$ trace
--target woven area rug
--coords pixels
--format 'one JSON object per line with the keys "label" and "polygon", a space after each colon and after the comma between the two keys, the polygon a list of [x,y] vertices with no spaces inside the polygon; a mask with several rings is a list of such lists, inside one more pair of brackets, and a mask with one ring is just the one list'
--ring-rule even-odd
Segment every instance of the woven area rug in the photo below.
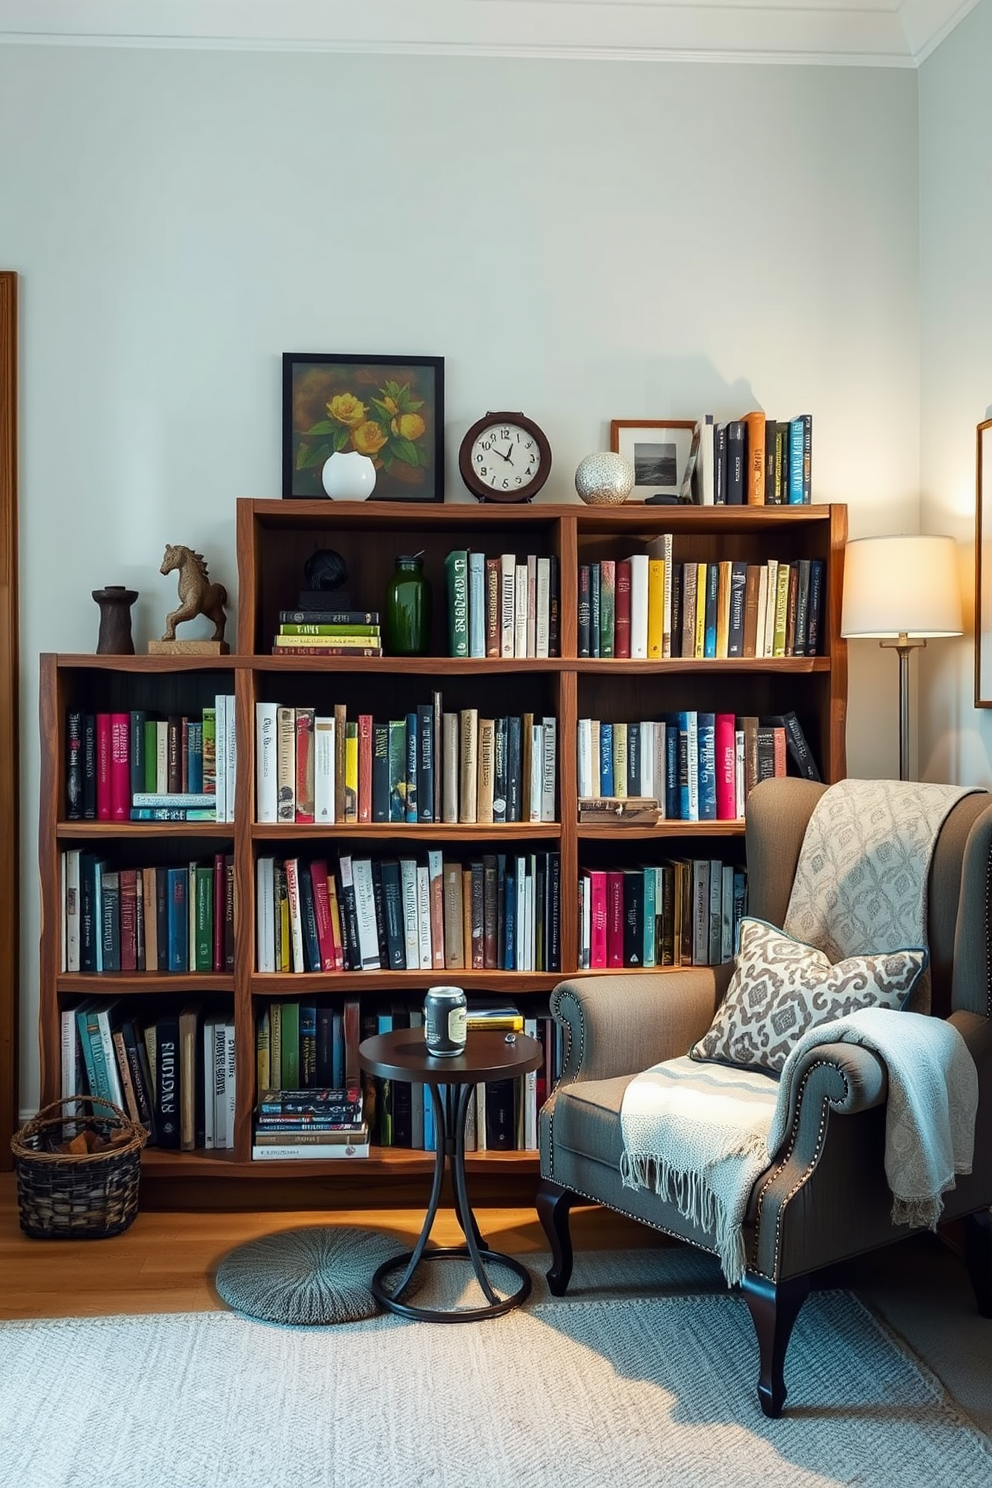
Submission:
{"label": "woven area rug", "polygon": [[695,1488],[822,1488],[843,1483],[865,1488],[987,1487],[992,1480],[992,1446],[961,1414],[939,1384],[849,1292],[814,1294],[803,1309],[789,1351],[787,1416],[773,1422],[761,1417],[756,1400],[757,1349],[745,1304],[735,1295],[706,1288],[656,1296],[618,1295],[551,1300],[536,1278],[535,1301],[498,1319],[456,1326],[413,1323],[388,1315],[357,1323],[305,1330],[249,1322],[228,1312],[0,1324],[0,1482],[24,1488],[349,1488],[364,1482],[387,1488],[656,1488],[660,1483]]}

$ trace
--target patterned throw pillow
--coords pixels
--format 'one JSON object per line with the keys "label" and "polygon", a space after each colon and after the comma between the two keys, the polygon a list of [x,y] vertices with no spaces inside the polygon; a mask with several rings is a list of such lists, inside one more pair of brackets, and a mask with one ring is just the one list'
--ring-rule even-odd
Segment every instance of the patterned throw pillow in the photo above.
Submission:
{"label": "patterned throw pillow", "polygon": [[795,1043],[808,1028],[838,1019],[870,1005],[897,1010],[904,1006],[929,958],[925,947],[848,957],[833,965],[824,953],[787,935],[783,930],[760,920],[744,916],[741,922],[739,949],[731,982],[708,1032],[690,1050],[691,1057],[780,1073]]}

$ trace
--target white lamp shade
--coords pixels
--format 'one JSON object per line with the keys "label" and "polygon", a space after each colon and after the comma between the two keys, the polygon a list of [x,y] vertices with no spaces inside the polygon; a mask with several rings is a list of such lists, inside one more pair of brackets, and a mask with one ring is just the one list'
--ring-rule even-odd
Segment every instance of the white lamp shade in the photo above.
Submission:
{"label": "white lamp shade", "polygon": [[918,638],[961,635],[963,627],[956,540],[946,536],[910,535],[865,538],[851,541],[846,546],[842,621],[841,632],[846,637],[895,637],[903,634]]}

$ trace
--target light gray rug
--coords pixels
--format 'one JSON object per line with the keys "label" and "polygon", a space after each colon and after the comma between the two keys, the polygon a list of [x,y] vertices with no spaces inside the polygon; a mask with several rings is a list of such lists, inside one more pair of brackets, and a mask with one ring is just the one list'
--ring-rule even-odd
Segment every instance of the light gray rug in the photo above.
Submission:
{"label": "light gray rug", "polygon": [[811,1296],[797,1324],[789,1354],[787,1416],[773,1423],[760,1416],[755,1395],[756,1351],[750,1319],[740,1297],[705,1289],[686,1293],[589,1299],[540,1300],[492,1321],[452,1326],[411,1323],[389,1316],[326,1328],[289,1329],[254,1323],[227,1312],[0,1324],[0,1483],[24,1488],[353,1488],[359,1483],[391,1488],[659,1488],[817,1488],[845,1484],[866,1488],[986,1488],[992,1478],[991,1445],[959,1413],[934,1376],[920,1366],[852,1295],[837,1291]]}

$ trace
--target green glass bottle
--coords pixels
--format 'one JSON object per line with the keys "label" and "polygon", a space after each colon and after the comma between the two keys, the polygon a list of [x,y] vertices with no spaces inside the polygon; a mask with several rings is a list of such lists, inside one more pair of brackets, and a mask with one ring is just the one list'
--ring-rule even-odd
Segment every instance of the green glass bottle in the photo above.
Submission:
{"label": "green glass bottle", "polygon": [[430,585],[423,572],[422,554],[398,556],[395,561],[395,571],[387,586],[384,617],[384,641],[387,654],[417,656],[429,654],[432,616],[432,597]]}

